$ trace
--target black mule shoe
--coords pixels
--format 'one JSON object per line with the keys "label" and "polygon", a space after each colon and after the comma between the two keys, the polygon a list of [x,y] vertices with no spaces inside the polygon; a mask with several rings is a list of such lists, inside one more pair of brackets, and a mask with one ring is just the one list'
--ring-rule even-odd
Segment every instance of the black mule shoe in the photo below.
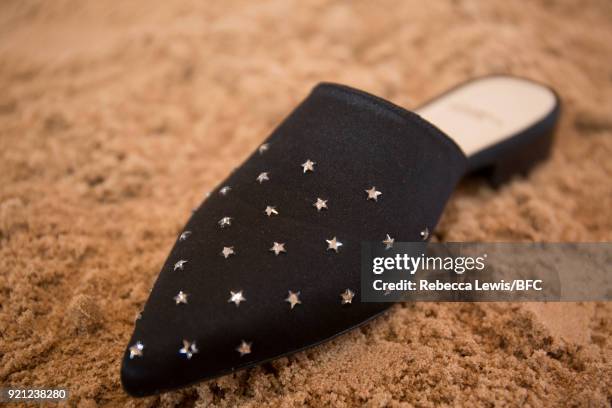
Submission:
{"label": "black mule shoe", "polygon": [[363,323],[385,310],[390,304],[360,303],[360,242],[365,241],[404,241],[427,240],[457,182],[466,172],[483,171],[497,184],[517,173],[525,172],[548,154],[559,111],[559,100],[551,89],[527,80],[500,75],[472,80],[444,94],[412,113],[370,94],[339,85],[319,84],[242,166],[221,184],[192,216],[177,241],[161,271],[124,354],[121,372],[123,387],[133,396],[144,396],[222,375],[316,345]]}

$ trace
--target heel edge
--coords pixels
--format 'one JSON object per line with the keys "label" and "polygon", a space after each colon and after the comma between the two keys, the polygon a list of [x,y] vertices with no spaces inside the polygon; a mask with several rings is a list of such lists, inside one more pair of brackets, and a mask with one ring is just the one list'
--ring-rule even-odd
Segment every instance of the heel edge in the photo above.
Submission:
{"label": "heel edge", "polygon": [[506,144],[497,146],[493,149],[486,151],[479,155],[472,163],[481,163],[478,165],[474,165],[469,172],[469,176],[484,177],[495,189],[508,182],[517,176],[526,176],[539,164],[549,158],[552,150],[555,129],[550,129],[546,133],[533,137],[510,141]]}
{"label": "heel edge", "polygon": [[553,144],[553,132],[552,130],[545,134],[527,143],[520,143],[513,149],[503,156],[489,168],[489,171],[486,177],[493,187],[497,187],[510,181],[516,176],[526,177],[537,166],[550,157]]}

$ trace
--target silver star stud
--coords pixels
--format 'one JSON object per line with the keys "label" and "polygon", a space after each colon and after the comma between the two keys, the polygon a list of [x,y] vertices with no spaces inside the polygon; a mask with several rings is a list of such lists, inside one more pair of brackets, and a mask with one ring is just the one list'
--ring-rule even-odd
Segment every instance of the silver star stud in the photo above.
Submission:
{"label": "silver star stud", "polygon": [[241,290],[237,292],[231,291],[230,292],[230,298],[228,299],[228,303],[234,303],[238,308],[240,304],[240,303],[246,301],[246,299],[243,295],[243,291]]}
{"label": "silver star stud", "polygon": [[343,244],[334,237],[330,240],[326,240],[328,246],[327,250],[333,250],[337,253],[339,250],[339,249]]}
{"label": "silver star stud", "polygon": [[341,304],[351,304],[353,299],[355,295],[355,293],[351,290],[347,288],[344,292],[340,294],[341,300]]}
{"label": "silver star stud", "polygon": [[369,189],[365,190],[368,196],[367,199],[376,201],[378,200],[378,196],[382,195],[382,192],[376,190],[376,189],[374,186]]}
{"label": "silver star stud", "polygon": [[317,211],[321,211],[321,209],[327,209],[327,201],[329,200],[324,200],[320,198],[317,198],[317,200],[313,205],[313,207],[317,208]]}
{"label": "silver star stud", "polygon": [[273,245],[271,249],[270,247],[270,251],[274,252],[277,257],[281,252],[287,253],[284,247],[285,243],[283,243],[273,242]]}
{"label": "silver star stud", "polygon": [[242,340],[240,345],[236,348],[236,351],[241,354],[240,355],[241,357],[247,354],[250,354],[251,352],[252,343],[251,342],[247,342],[243,340]]}
{"label": "silver star stud", "polygon": [[232,246],[230,247],[223,247],[223,250],[221,251],[221,255],[226,259],[235,254],[234,247]]}
{"label": "silver star stud", "polygon": [[273,215],[278,215],[279,213],[276,209],[275,207],[271,206],[266,206],[266,209],[264,210],[267,216],[269,217]]}
{"label": "silver star stud", "polygon": [[385,245],[385,249],[387,250],[393,247],[395,240],[396,239],[392,238],[389,234],[386,234],[386,238],[381,242]]}
{"label": "silver star stud", "polygon": [[284,300],[289,303],[290,303],[290,308],[293,309],[297,304],[301,304],[302,303],[300,299],[299,298],[300,294],[299,290],[298,292],[293,292],[289,290],[287,298]]}
{"label": "silver star stud", "polygon": [[192,358],[193,355],[198,353],[199,351],[197,348],[196,342],[194,341],[190,341],[183,339],[183,346],[179,351],[180,354],[184,354],[188,360]]}
{"label": "silver star stud", "polygon": [[177,305],[180,304],[187,304],[188,302],[187,297],[188,299],[188,294],[182,291],[178,291],[180,292],[174,297],[174,299]]}
{"label": "silver star stud", "polygon": [[269,177],[268,172],[263,172],[258,175],[256,180],[261,184],[262,183],[269,180]]}
{"label": "silver star stud", "polygon": [[185,260],[180,260],[174,264],[174,271],[179,270],[183,270],[184,268],[184,264],[185,264],[189,261]]}
{"label": "silver star stud", "polygon": [[219,224],[220,228],[224,228],[230,226],[231,226],[232,217],[225,216],[218,221],[218,226]]}
{"label": "silver star stud", "polygon": [[307,161],[301,164],[301,165],[303,168],[303,173],[305,173],[309,171],[313,172],[314,170],[314,164],[315,166],[316,162],[314,162],[309,159]]}
{"label": "silver star stud", "polygon": [[265,144],[260,145],[258,149],[259,153],[262,154],[266,152],[269,148],[269,144],[267,143],[263,143]]}
{"label": "silver star stud", "polygon": [[232,188],[229,186],[223,186],[219,191],[220,194],[224,196],[228,194],[231,190]]}
{"label": "silver star stud", "polygon": [[420,232],[420,236],[423,241],[427,240],[430,234],[429,230],[426,226],[425,229]]}
{"label": "silver star stud", "polygon": [[183,241],[187,239],[192,233],[191,231],[186,231],[182,232],[179,238],[179,241]]}
{"label": "silver star stud", "polygon": [[129,347],[130,359],[132,359],[135,357],[143,357],[143,353],[144,345],[139,341],[138,340],[135,344]]}

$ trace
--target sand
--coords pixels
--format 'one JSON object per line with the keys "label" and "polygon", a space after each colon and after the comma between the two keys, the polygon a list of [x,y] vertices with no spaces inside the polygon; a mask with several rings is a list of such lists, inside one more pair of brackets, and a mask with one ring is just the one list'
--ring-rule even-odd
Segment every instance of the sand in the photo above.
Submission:
{"label": "sand", "polygon": [[546,82],[560,93],[565,108],[552,158],[526,179],[518,179],[496,191],[478,179],[464,182],[450,202],[435,235],[435,240],[612,241],[612,3],[608,1],[454,2],[304,2],[280,0],[267,2],[135,1],[125,2],[4,0],[0,6],[0,385],[68,387],[71,406],[197,407],[212,406],[419,406],[452,405],[607,406],[612,403],[612,304],[600,303],[535,304],[399,304],[382,318],[328,344],[281,360],[165,395],[135,400],[123,393],[119,381],[120,358],[135,319],[178,232],[204,194],[222,180],[320,80],[335,81],[361,88],[411,108],[464,79],[487,73],[508,72]]}

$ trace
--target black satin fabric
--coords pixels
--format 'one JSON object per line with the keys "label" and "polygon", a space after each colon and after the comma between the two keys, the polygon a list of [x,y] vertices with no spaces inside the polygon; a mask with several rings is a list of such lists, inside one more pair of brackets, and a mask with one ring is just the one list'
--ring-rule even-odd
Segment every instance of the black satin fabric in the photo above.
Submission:
{"label": "black satin fabric", "polygon": [[[266,140],[268,151],[256,152],[220,185],[192,216],[185,228],[193,233],[186,239],[177,241],[161,271],[128,346],[140,340],[144,345],[143,356],[130,359],[128,350],[124,353],[121,376],[124,387],[131,395],[142,396],[221,375],[315,345],[364,322],[386,309],[390,304],[360,303],[360,245],[362,241],[382,241],[388,233],[398,241],[417,241],[424,227],[433,230],[452,191],[467,168],[466,158],[452,140],[418,116],[379,98],[341,85],[319,84],[311,93]],[[178,352],[184,339],[195,340],[200,351],[189,360]],[[230,291],[242,290],[247,300],[238,306],[228,302]],[[300,293],[301,304],[292,309],[285,300],[289,290]],[[342,305],[340,295],[347,288],[357,292],[352,304]],[[252,342],[252,352],[242,357],[235,349],[242,340]],[[326,240],[335,237],[343,244],[338,253],[328,250]],[[173,297],[181,290],[189,294],[188,304],[176,305]],[[286,252],[276,256],[270,250],[274,241],[285,243]],[[382,193],[377,201],[367,200],[366,190],[373,186]],[[327,200],[328,210],[317,211],[312,205],[318,197]],[[316,162],[314,172],[303,173],[301,165],[308,159]],[[219,254],[224,246],[233,246],[236,254],[226,259]],[[267,205],[275,206],[280,215],[268,217],[263,212]],[[221,229],[217,222],[224,216],[232,217],[232,225]],[[269,181],[259,183],[256,179],[261,172],[269,172]],[[173,270],[174,263],[182,259],[187,260],[183,270]],[[232,188],[226,195],[220,194],[219,189],[226,184]]]}

